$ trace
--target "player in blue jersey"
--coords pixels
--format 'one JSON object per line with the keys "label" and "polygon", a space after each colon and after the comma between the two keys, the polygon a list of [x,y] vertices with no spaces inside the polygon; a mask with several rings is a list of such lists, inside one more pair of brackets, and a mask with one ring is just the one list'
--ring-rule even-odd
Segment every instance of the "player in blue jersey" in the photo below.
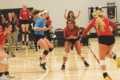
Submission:
{"label": "player in blue jersey", "polygon": [[35,42],[36,40],[37,44],[41,45],[39,46],[44,49],[44,51],[42,55],[42,58],[40,57],[41,62],[40,65],[44,70],[46,70],[45,63],[46,65],[45,61],[46,57],[50,51],[51,52],[53,50],[53,46],[49,41],[49,40],[45,38],[44,33],[44,31],[49,30],[54,28],[51,26],[50,25],[47,29],[45,22],[46,18],[48,17],[49,13],[47,10],[40,10],[34,9],[33,11],[32,9],[31,15],[33,16],[39,13],[40,13],[40,17],[38,17],[34,26],[35,34]]}

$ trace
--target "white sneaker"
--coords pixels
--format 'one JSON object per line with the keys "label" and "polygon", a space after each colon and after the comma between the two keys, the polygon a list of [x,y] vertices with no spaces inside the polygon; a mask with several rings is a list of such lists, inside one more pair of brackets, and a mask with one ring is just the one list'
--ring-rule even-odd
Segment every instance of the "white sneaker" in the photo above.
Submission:
{"label": "white sneaker", "polygon": [[8,77],[6,78],[15,78],[15,76],[9,74],[4,76]]}
{"label": "white sneaker", "polygon": [[11,80],[4,75],[4,74],[0,77],[0,80]]}

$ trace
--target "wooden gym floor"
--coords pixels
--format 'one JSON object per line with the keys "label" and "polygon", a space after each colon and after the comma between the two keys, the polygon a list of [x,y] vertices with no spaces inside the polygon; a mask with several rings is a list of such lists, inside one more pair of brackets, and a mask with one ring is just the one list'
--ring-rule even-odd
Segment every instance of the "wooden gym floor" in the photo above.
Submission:
{"label": "wooden gym floor", "polygon": [[[35,50],[36,49],[28,49],[28,55],[26,55],[26,50],[20,50],[14,54],[17,56],[15,58],[11,57],[10,58],[10,69],[9,67],[10,74],[15,76],[15,78],[9,80],[103,80],[102,72],[100,66],[96,60],[93,55],[90,51],[87,46],[84,46],[82,49],[82,54],[83,52],[86,60],[87,60],[90,65],[90,67],[85,67],[82,61],[76,53],[75,49],[74,51],[73,49],[69,55],[69,56],[68,60],[66,64],[66,68],[63,72],[61,69],[61,68],[63,61],[64,47],[62,47],[54,48],[53,52],[52,52],[47,56],[46,63],[47,63],[46,65],[48,69],[49,70],[45,71],[40,67],[39,68],[39,63],[38,59],[41,54],[42,54],[43,50],[44,49],[40,49],[37,53]],[[107,68],[108,73],[112,79],[113,80],[120,80],[120,69],[117,69],[117,67],[115,61],[112,59],[106,58],[106,62]],[[96,38],[91,38],[93,39],[89,39],[90,45],[90,47],[94,53],[97,57],[99,60],[98,51],[98,39]],[[118,55],[119,57],[120,55],[120,37],[116,37],[116,42],[114,47],[112,51]]]}

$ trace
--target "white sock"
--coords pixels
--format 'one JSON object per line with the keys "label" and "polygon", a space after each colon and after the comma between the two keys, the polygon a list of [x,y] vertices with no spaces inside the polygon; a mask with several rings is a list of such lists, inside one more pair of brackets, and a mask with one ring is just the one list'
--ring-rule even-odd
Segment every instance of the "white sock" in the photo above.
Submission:
{"label": "white sock", "polygon": [[45,62],[45,60],[41,60],[43,61],[40,63],[44,64]]}
{"label": "white sock", "polygon": [[63,62],[64,66],[66,63],[64,60]]}
{"label": "white sock", "polygon": [[26,40],[28,43],[29,38],[27,38]]}
{"label": "white sock", "polygon": [[22,38],[22,41],[24,41],[24,38]]}
{"label": "white sock", "polygon": [[105,71],[104,69],[103,73],[107,73],[106,69]]}

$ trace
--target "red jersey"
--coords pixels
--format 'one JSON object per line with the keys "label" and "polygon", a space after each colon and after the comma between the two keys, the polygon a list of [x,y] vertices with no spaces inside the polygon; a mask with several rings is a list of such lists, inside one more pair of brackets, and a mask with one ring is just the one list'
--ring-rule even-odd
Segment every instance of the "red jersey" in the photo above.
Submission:
{"label": "red jersey", "polygon": [[68,38],[66,37],[72,36],[70,35],[77,36],[79,37],[79,31],[74,28],[72,32],[68,27],[65,27],[63,31],[64,37],[66,39]]}
{"label": "red jersey", "polygon": [[4,44],[7,38],[8,34],[7,33],[4,37],[3,30],[1,28],[0,31],[1,29],[0,34],[0,45]]}
{"label": "red jersey", "polygon": [[105,24],[105,29],[104,27],[105,31],[106,32],[99,31],[98,29],[98,32],[95,26],[95,23],[97,18],[93,19],[86,28],[82,34],[82,35],[84,38],[89,30],[90,32],[90,30],[93,26],[94,28],[95,29],[98,36],[104,35],[109,36],[114,35],[111,31],[109,27],[110,25],[112,27],[115,32],[117,29],[117,25],[111,21],[103,17],[101,17],[101,18]]}
{"label": "red jersey", "polygon": [[[15,23],[16,21],[16,23],[17,28],[19,24],[19,20],[16,16]],[[18,30],[16,29],[15,27],[14,31]]]}
{"label": "red jersey", "polygon": [[51,25],[51,21],[52,22],[50,18],[51,17],[48,17],[46,23],[46,25]]}
{"label": "red jersey", "polygon": [[20,17],[22,17],[22,20],[29,20],[29,16],[31,16],[30,13],[31,12],[27,9],[25,10],[20,10]]}

